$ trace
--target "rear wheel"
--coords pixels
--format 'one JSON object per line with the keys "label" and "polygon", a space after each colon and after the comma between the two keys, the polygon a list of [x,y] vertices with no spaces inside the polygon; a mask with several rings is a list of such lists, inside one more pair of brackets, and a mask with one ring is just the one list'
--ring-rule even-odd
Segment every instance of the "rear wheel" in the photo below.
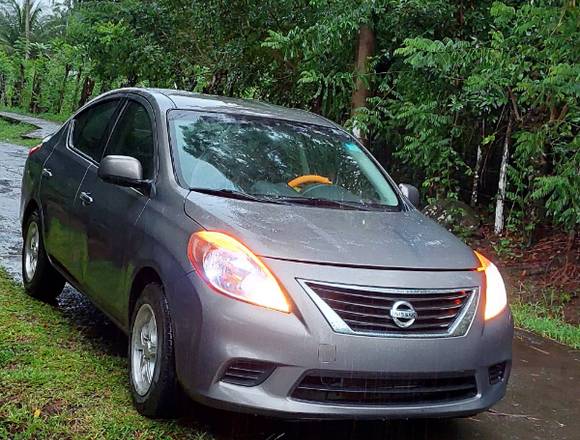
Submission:
{"label": "rear wheel", "polygon": [[38,212],[34,211],[29,215],[24,225],[24,238],[22,253],[22,276],[25,289],[30,296],[44,301],[51,302],[61,293],[65,283],[64,279],[51,264],[46,253],[42,236],[40,218]]}
{"label": "rear wheel", "polygon": [[167,417],[175,415],[176,403],[181,395],[175,372],[174,351],[174,341],[168,306],[161,284],[152,283],[147,285],[136,302],[132,316],[129,349],[129,365],[130,387],[135,407],[142,414],[149,417]]}

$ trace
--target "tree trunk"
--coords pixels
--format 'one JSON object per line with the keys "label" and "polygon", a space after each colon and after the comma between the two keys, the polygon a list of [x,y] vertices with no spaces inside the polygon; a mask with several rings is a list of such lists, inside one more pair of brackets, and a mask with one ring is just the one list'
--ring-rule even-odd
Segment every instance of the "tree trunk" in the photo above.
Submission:
{"label": "tree trunk", "polygon": [[478,202],[478,192],[479,184],[481,176],[481,170],[483,161],[483,157],[482,148],[481,144],[478,144],[477,149],[477,155],[474,172],[472,191],[471,200],[470,204],[472,207],[476,207]]}
{"label": "tree trunk", "polygon": [[30,20],[31,4],[30,0],[24,0],[23,8],[24,18],[23,16],[24,22],[24,30],[26,46],[25,53],[25,59],[27,60],[29,59],[30,37]]}
{"label": "tree trunk", "polygon": [[[369,58],[373,56],[375,45],[375,36],[373,30],[366,24],[361,26],[359,30],[358,41],[355,65],[356,79],[355,88],[352,95],[352,116],[361,108],[366,107],[369,90],[368,66]],[[353,130],[353,134],[362,142],[366,144],[367,140],[356,126]]]}
{"label": "tree trunk", "polygon": [[576,230],[575,228],[570,231],[569,230],[566,248],[567,255],[571,255],[573,251],[576,247],[575,244],[577,236],[578,235]]}
{"label": "tree trunk", "polygon": [[465,23],[465,7],[463,3],[463,0],[460,0],[457,11],[456,12],[456,19],[458,26],[459,24],[460,32],[458,33],[462,34],[464,25]]}
{"label": "tree trunk", "polygon": [[6,99],[6,76],[2,73],[0,73],[0,105],[3,106],[7,104]]}
{"label": "tree trunk", "polygon": [[81,94],[78,105],[79,108],[83,106],[89,99],[92,94],[95,84],[94,80],[87,76],[85,79],[81,93]]}
{"label": "tree trunk", "polygon": [[11,101],[12,107],[20,107],[22,104],[23,93],[25,77],[25,68],[22,62],[19,65],[19,75],[17,81],[15,82]]}
{"label": "tree trunk", "polygon": [[508,119],[508,125],[507,125],[503,151],[498,184],[498,190],[495,214],[495,223],[494,230],[497,235],[501,234],[504,229],[504,210],[507,182],[507,172],[511,141],[511,137],[513,124],[513,113],[509,110]]}
{"label": "tree trunk", "polygon": [[138,77],[136,73],[134,72],[130,72],[127,77],[127,79],[124,84],[123,86],[126,87],[135,87],[138,81]]}
{"label": "tree trunk", "polygon": [[41,82],[42,72],[39,72],[39,67],[36,67],[34,71],[32,82],[32,90],[31,97],[29,105],[29,111],[34,114],[40,113],[41,88]]}
{"label": "tree trunk", "polygon": [[[479,143],[477,147],[477,152],[476,161],[474,169],[474,175],[473,180],[471,200],[470,204],[472,207],[476,207],[478,202],[478,193],[479,185],[481,177],[481,171],[483,162],[483,158],[482,143]],[[482,124],[482,142],[485,138],[485,119],[483,119]]]}
{"label": "tree trunk", "polygon": [[[80,88],[81,84],[82,74],[83,71],[82,66],[79,66],[79,69],[77,73],[76,80],[75,88],[72,101],[72,105],[74,106],[74,103],[78,102],[79,98]],[[76,110],[75,108],[71,108],[72,111]]]}
{"label": "tree trunk", "polygon": [[59,115],[62,110],[62,109],[64,102],[64,98],[66,90],[66,86],[68,79],[69,74],[72,68],[72,64],[66,64],[63,79],[62,81],[56,108],[55,111]]}

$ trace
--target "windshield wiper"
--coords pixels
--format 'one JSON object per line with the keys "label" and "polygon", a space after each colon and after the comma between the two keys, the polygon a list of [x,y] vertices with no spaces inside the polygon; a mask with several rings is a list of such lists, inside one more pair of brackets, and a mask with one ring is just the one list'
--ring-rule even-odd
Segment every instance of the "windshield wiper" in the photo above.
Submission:
{"label": "windshield wiper", "polygon": [[394,211],[398,208],[385,205],[371,204],[317,198],[285,196],[255,195],[231,189],[189,188],[191,191],[206,194],[224,197],[241,200],[248,200],[262,203],[285,204],[301,204],[311,206],[348,209],[351,210],[374,211]]}
{"label": "windshield wiper", "polygon": [[236,190],[226,189],[194,188],[190,188],[190,190],[196,192],[205,194],[218,196],[235,199],[242,200],[246,200],[264,203],[282,203],[272,199],[266,198],[257,197],[253,195]]}
{"label": "windshield wiper", "polygon": [[354,202],[340,201],[336,200],[315,198],[303,197],[295,197],[289,196],[287,197],[275,197],[275,199],[288,203],[304,204],[304,205],[324,207],[336,208],[340,208],[354,210],[362,210],[366,211],[371,210],[375,210],[370,207],[365,205],[361,203]]}

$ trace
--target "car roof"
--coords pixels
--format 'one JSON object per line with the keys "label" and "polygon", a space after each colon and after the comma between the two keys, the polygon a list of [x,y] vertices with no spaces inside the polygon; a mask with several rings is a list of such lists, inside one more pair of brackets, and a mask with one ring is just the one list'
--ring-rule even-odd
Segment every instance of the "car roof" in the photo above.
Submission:
{"label": "car roof", "polygon": [[203,111],[236,114],[286,120],[335,128],[340,128],[338,125],[321,116],[299,109],[292,109],[255,100],[234,98],[169,89],[149,88],[127,88],[109,92],[130,92],[151,97],[159,103],[160,95],[171,100],[174,109]]}

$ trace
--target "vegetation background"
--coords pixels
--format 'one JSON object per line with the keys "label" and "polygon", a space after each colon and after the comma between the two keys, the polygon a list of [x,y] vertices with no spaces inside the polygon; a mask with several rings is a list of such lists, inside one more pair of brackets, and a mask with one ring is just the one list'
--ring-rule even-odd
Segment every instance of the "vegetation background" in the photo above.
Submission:
{"label": "vegetation background", "polygon": [[[38,114],[42,118],[61,121],[97,94],[122,86],[165,87],[254,99],[314,111],[340,123],[361,139],[396,179],[421,187],[425,211],[498,262],[509,285],[510,301],[516,324],[579,349],[580,345],[580,251],[577,245],[580,220],[580,150],[578,141],[580,80],[580,15],[575,0],[527,0],[498,2],[483,0],[0,0],[0,110]],[[126,389],[126,339],[104,318],[102,324],[82,323],[83,310],[91,309],[79,296],[72,299],[74,305],[56,308],[34,301],[0,267],[0,438],[174,438],[211,439],[217,425],[230,439],[249,423],[244,415],[237,424],[219,414],[212,421],[199,406],[191,410],[195,421],[161,422],[143,419],[131,407]],[[21,137],[32,127],[0,120],[0,141],[33,146]]]}
{"label": "vegetation background", "polygon": [[[544,310],[578,325],[579,256],[576,236],[580,219],[580,150],[578,141],[580,80],[580,14],[575,0],[488,1],[484,0],[103,0],[0,0],[0,107],[62,120],[99,93],[122,86],[163,87],[255,99],[310,110],[343,124],[367,145],[397,180],[420,185],[428,213],[481,248],[490,245],[510,270],[512,286],[530,303],[544,305]],[[529,288],[530,280],[543,289]]]}

